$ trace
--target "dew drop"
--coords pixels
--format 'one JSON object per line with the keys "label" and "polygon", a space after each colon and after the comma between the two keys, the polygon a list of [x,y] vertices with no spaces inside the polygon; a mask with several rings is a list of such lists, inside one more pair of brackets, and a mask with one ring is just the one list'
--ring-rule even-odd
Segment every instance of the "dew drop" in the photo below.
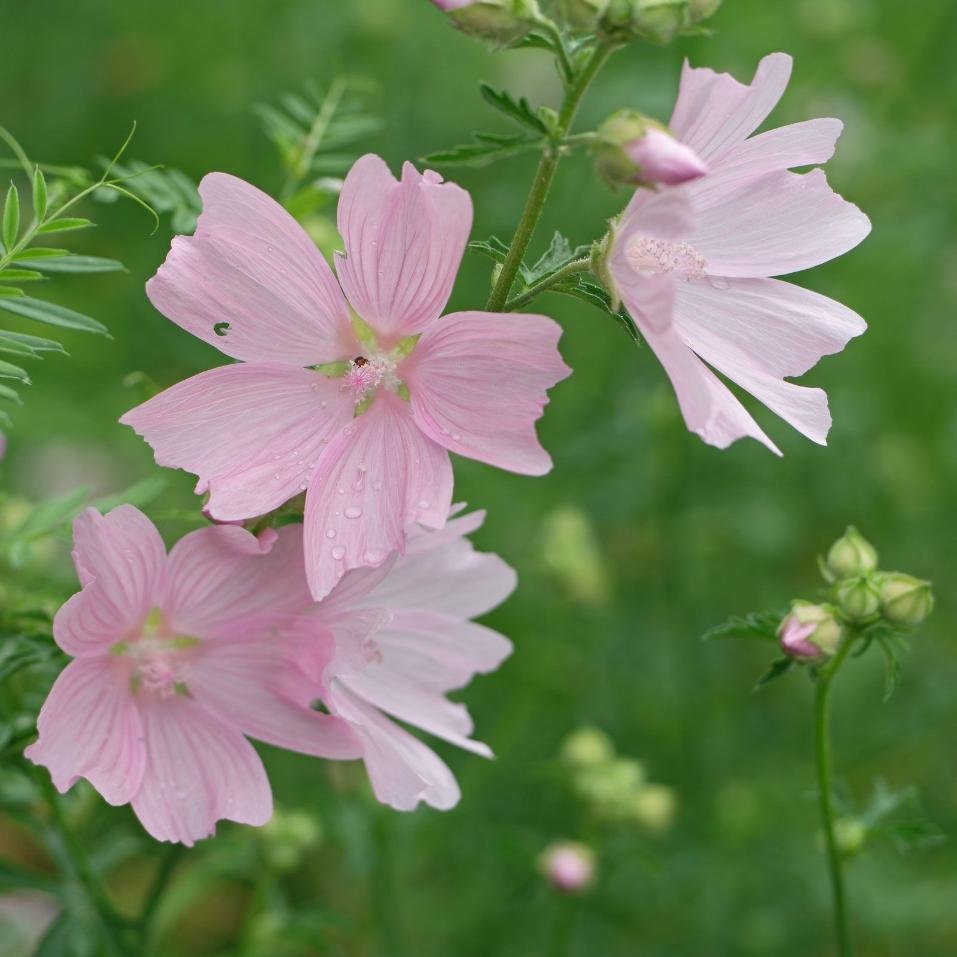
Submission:
{"label": "dew drop", "polygon": [[335,538],[337,533],[335,529],[329,528],[325,533],[327,538],[331,539]]}
{"label": "dew drop", "polygon": [[430,502],[425,499],[420,499],[418,502],[418,508],[423,509],[428,509],[430,506]]}
{"label": "dew drop", "polygon": [[710,277],[710,283],[713,288],[724,290],[730,288],[730,283],[728,279],[720,276]]}
{"label": "dew drop", "polygon": [[333,547],[331,554],[333,558],[337,560],[341,560],[344,556],[346,551],[344,547],[340,545]]}
{"label": "dew drop", "polygon": [[345,517],[351,519],[355,519],[359,518],[362,514],[362,509],[356,506],[351,506],[346,508],[344,512]]}
{"label": "dew drop", "polygon": [[451,439],[452,437],[453,441],[457,442],[461,441],[462,437],[460,434],[456,433],[452,433]]}

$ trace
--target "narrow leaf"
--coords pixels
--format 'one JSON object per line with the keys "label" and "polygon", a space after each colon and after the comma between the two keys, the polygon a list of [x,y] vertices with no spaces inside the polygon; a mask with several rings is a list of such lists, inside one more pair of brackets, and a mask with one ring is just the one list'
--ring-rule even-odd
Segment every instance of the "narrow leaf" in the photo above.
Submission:
{"label": "narrow leaf", "polygon": [[752,639],[773,642],[777,642],[777,630],[781,622],[787,613],[780,610],[760,613],[752,613],[745,616],[734,616],[724,623],[709,629],[702,638],[707,641],[734,638]]}
{"label": "narrow leaf", "polygon": [[539,149],[542,140],[538,137],[529,137],[519,134],[510,137],[493,134],[475,134],[478,142],[455,146],[449,149],[432,153],[422,157],[422,162],[439,165],[464,165],[479,167],[526,151]]}
{"label": "narrow leaf", "polygon": [[[58,255],[35,260],[28,255],[23,257],[19,264],[50,273],[86,273],[109,272],[126,272],[125,266],[117,260],[92,256],[71,255],[66,250],[57,250]],[[29,254],[36,250],[28,249],[23,252]]]}
{"label": "narrow leaf", "polygon": [[70,231],[91,227],[95,225],[91,220],[83,218],[64,218],[52,220],[39,227],[37,232],[41,234],[45,234]]}
{"label": "narrow leaf", "polygon": [[16,365],[0,360],[0,377],[17,379],[21,381],[25,384],[30,384],[31,381],[27,371]]}
{"label": "narrow leaf", "polygon": [[517,123],[542,134],[547,134],[548,130],[545,124],[538,116],[524,97],[517,100],[505,91],[498,91],[486,83],[480,83],[480,90],[482,97],[493,107]]}
{"label": "narrow leaf", "polygon": [[48,198],[47,185],[43,173],[37,166],[33,174],[32,194],[33,208],[36,221],[41,223],[48,207]]}
{"label": "narrow leaf", "polygon": [[69,250],[63,249],[55,249],[43,247],[31,247],[19,251],[11,257],[11,261],[15,261],[34,260],[65,256],[69,255]]}
{"label": "narrow leaf", "polygon": [[790,671],[795,663],[793,659],[788,657],[782,657],[773,661],[766,672],[759,678],[754,687],[755,691],[759,690],[771,682],[781,677]]}
{"label": "narrow leaf", "polygon": [[23,282],[40,281],[46,279],[41,273],[36,271],[24,269],[7,268],[0,270],[0,279],[11,282]]}
{"label": "narrow leaf", "polygon": [[19,232],[20,220],[20,209],[19,194],[15,185],[11,183],[7,193],[2,220],[2,239],[6,248],[11,249],[15,244]]}
{"label": "narrow leaf", "polygon": [[17,392],[13,389],[0,383],[0,399],[5,399],[14,402],[19,405],[23,404]]}
{"label": "narrow leaf", "polygon": [[5,330],[0,330],[0,350],[7,351],[16,351],[15,347],[28,350],[31,354],[35,354],[46,351],[52,351],[66,354],[66,351],[60,343],[46,338]]}
{"label": "narrow leaf", "polygon": [[22,290],[16,287],[3,285],[0,285],[0,297],[17,297],[25,295]]}
{"label": "narrow leaf", "polygon": [[65,307],[28,297],[24,296],[16,298],[0,298],[0,308],[26,318],[56,326],[95,333],[110,337],[108,329],[101,323],[85,315]]}

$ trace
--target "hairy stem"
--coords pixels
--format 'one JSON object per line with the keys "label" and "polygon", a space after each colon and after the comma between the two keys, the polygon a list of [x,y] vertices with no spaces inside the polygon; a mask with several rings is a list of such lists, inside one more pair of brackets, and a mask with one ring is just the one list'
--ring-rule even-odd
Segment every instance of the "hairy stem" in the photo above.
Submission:
{"label": "hairy stem", "polygon": [[509,252],[487,303],[488,311],[502,311],[542,212],[564,148],[563,141],[570,129],[582,99],[589,86],[615,47],[607,43],[599,43],[594,48],[590,57],[567,90],[554,131],[545,147],[520,219],[510,245]]}
{"label": "hairy stem", "polygon": [[513,311],[533,301],[539,295],[569,276],[579,273],[589,271],[591,267],[591,259],[588,257],[571,261],[549,276],[534,284],[520,294],[513,297],[504,304],[504,311]]}
{"label": "hairy stem", "polygon": [[829,709],[831,688],[834,677],[854,643],[854,635],[848,635],[834,657],[821,671],[817,681],[815,707],[815,740],[820,814],[824,833],[833,904],[837,950],[839,957],[850,957],[851,951],[844,885],[842,856],[836,840],[832,788],[832,766]]}

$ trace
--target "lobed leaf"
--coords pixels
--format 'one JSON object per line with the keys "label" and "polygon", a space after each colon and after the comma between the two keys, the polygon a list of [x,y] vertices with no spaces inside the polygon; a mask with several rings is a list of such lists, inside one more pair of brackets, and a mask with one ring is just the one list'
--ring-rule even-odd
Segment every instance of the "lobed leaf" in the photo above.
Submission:
{"label": "lobed leaf", "polygon": [[751,613],[745,616],[733,616],[725,622],[708,630],[703,636],[703,641],[720,640],[734,638],[754,639],[771,642],[778,642],[777,630],[781,622],[787,615],[787,611],[776,610],[767,612]]}
{"label": "lobed leaf", "polygon": [[540,134],[545,135],[549,134],[549,128],[523,96],[517,100],[506,91],[497,90],[486,83],[480,83],[480,89],[481,95],[489,105],[517,123]]}

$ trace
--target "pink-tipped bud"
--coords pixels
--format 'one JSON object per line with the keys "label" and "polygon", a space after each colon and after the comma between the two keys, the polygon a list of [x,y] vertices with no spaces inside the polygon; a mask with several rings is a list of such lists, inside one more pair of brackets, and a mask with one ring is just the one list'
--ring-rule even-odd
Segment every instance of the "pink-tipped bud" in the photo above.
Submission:
{"label": "pink-tipped bud", "polygon": [[804,602],[793,602],[791,613],[782,621],[778,633],[781,650],[788,656],[804,662],[816,662],[832,656],[836,651],[843,635],[842,627],[828,607]]}
{"label": "pink-tipped bud", "polygon": [[542,17],[536,0],[432,0],[435,6],[447,14],[452,25],[469,35],[488,42],[497,47],[506,47],[524,37]]}
{"label": "pink-tipped bud", "polygon": [[539,868],[542,874],[555,889],[563,893],[571,894],[580,893],[591,885],[595,878],[596,863],[594,853],[587,845],[577,842],[557,842],[547,847],[542,853],[539,859]]}
{"label": "pink-tipped bud", "polygon": [[692,149],[676,139],[663,127],[636,111],[627,109],[616,112],[599,127],[593,152],[599,174],[611,185],[625,184],[637,186],[647,184],[678,185],[698,178],[709,172],[706,164]]}

